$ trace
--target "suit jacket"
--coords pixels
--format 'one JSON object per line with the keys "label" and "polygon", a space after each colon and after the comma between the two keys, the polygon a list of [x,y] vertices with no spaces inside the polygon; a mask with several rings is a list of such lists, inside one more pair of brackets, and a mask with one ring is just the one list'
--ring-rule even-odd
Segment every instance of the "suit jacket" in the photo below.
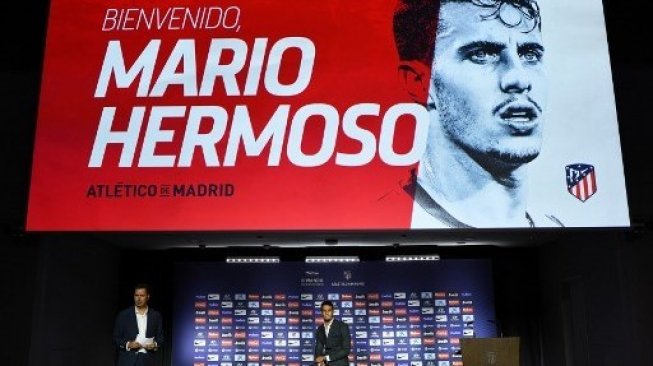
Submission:
{"label": "suit jacket", "polygon": [[350,352],[350,346],[351,340],[348,325],[345,323],[334,318],[330,328],[328,338],[326,335],[324,325],[320,325],[317,330],[316,335],[315,356],[329,356],[329,365],[334,366],[347,366],[349,362],[347,358]]}
{"label": "suit jacket", "polygon": [[[154,365],[155,358],[154,355],[155,351],[148,351],[145,354],[137,355],[136,350],[126,350],[126,342],[135,340],[139,332],[134,306],[121,311],[116,317],[113,335],[114,343],[119,350],[118,358],[116,366],[132,366],[136,363],[137,357],[145,357],[145,365]],[[148,307],[146,338],[153,338],[159,348],[163,345],[164,339],[161,314],[150,307]]]}

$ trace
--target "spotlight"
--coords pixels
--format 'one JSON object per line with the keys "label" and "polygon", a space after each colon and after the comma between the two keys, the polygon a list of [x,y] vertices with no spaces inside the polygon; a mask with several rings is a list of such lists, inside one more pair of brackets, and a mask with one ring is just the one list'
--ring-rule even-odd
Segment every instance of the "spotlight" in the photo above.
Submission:
{"label": "spotlight", "polygon": [[429,254],[427,255],[390,255],[386,256],[385,261],[388,262],[401,262],[422,261],[436,261],[440,260],[440,256],[436,254]]}
{"label": "spotlight", "polygon": [[305,259],[305,263],[351,263],[360,262],[359,256],[307,256]]}
{"label": "spotlight", "polygon": [[280,261],[279,257],[266,256],[262,257],[226,257],[226,263],[243,264],[252,264],[250,263],[258,264],[279,263]]}

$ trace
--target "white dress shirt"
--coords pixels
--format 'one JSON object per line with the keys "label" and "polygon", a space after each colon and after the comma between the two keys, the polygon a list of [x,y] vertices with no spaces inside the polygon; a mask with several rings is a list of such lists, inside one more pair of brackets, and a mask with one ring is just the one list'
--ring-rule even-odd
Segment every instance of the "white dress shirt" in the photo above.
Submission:
{"label": "white dress shirt", "polygon": [[[138,334],[137,338],[146,338],[147,324],[148,308],[141,314],[136,307],[134,309],[136,317],[139,334]],[[136,352],[141,353],[147,353],[147,350],[145,348],[141,348]],[[130,341],[128,341],[124,348],[128,351],[130,350],[129,345]]]}
{"label": "white dress shirt", "polygon": [[[139,332],[138,337],[139,338],[146,338],[147,324],[148,308],[146,308],[144,312],[141,314],[139,313],[137,308],[135,308],[137,323]],[[136,351],[140,353],[145,353],[147,352],[144,347]]]}
{"label": "white dress shirt", "polygon": [[[329,331],[331,326],[333,322],[333,320],[332,320],[328,323],[326,323],[324,324],[326,337],[328,338]],[[329,354],[328,356],[327,354],[325,358],[327,362],[330,362]]]}

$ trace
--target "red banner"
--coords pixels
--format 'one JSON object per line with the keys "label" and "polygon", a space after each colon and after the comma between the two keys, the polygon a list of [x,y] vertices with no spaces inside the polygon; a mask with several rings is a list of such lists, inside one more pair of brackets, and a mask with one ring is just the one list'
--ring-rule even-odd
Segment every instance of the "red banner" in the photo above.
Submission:
{"label": "red banner", "polygon": [[28,230],[226,230],[409,229],[413,199],[403,190],[424,149],[424,108],[410,101],[398,80],[398,58],[392,31],[393,2],[365,1],[240,1],[216,6],[215,2],[199,1],[190,6],[147,1],[81,2],[77,0],[52,0],[32,177],[28,223]]}

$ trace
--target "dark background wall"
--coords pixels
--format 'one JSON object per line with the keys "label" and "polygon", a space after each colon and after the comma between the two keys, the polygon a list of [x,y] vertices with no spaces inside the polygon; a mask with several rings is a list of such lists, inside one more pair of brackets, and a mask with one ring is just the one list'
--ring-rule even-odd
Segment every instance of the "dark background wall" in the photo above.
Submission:
{"label": "dark background wall", "polygon": [[653,356],[649,352],[652,340],[649,329],[653,324],[650,310],[653,305],[653,273],[647,260],[653,253],[650,234],[635,238],[599,233],[570,235],[568,240],[541,247],[539,255],[544,332],[543,351],[547,365],[586,365],[590,366],[613,365],[653,365]]}
{"label": "dark background wall", "polygon": [[32,314],[32,331],[29,352],[29,365],[48,365],[57,366],[80,365],[111,365],[114,355],[114,349],[111,345],[112,327],[118,301],[119,269],[119,252],[110,246],[69,238],[48,238],[41,239],[40,253],[36,267],[36,283]]}
{"label": "dark background wall", "polygon": [[[438,252],[444,256],[493,258],[496,304],[500,332],[505,336],[520,336],[522,340],[522,364],[544,366],[653,365],[653,337],[649,334],[653,326],[653,265],[653,237],[651,233],[652,201],[648,192],[653,183],[650,173],[650,142],[653,137],[649,108],[653,81],[652,48],[648,46],[649,22],[644,0],[624,2],[604,0],[630,209],[633,226],[630,230],[592,230],[568,231],[549,242],[525,243],[513,248],[477,247],[443,248],[428,246],[405,251]],[[256,254],[254,249],[206,250],[139,250],[93,236],[80,235],[26,234],[23,229],[27,196],[47,7],[47,1],[40,0],[8,6],[0,23],[3,39],[0,61],[0,109],[2,113],[2,149],[5,172],[3,176],[0,245],[0,322],[4,331],[0,343],[0,364],[37,366],[62,365],[112,365],[115,351],[110,341],[115,312],[131,303],[132,286],[135,282],[148,281],[155,287],[151,305],[163,311],[168,331],[174,298],[171,292],[172,264],[179,257],[221,261],[227,253]],[[352,253],[374,259],[385,249],[337,248],[289,249],[280,253],[291,261],[305,255]],[[161,354],[161,364],[168,364],[170,349]],[[19,21],[19,27],[8,21]]]}

